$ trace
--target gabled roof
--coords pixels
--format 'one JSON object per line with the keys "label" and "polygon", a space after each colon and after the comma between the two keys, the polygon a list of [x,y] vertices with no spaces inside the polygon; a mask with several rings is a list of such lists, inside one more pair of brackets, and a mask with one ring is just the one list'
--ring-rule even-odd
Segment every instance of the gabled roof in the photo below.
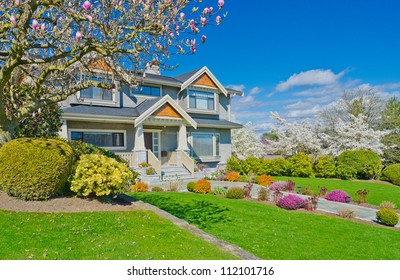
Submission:
{"label": "gabled roof", "polygon": [[63,108],[63,115],[69,114],[90,115],[108,116],[125,117],[131,117],[133,118],[139,116],[138,112],[136,108],[130,108],[126,107],[122,108],[111,107],[97,106],[82,105],[78,105],[76,106],[75,106]]}
{"label": "gabled roof", "polygon": [[181,82],[182,83],[186,81],[202,69],[203,68],[198,68],[200,69],[193,70],[189,72],[184,73],[176,76],[173,78]]}
{"label": "gabled roof", "polygon": [[203,75],[206,74],[222,93],[227,96],[228,95],[228,91],[227,90],[216,78],[206,66],[204,66],[204,67],[196,71],[197,70],[193,71],[175,77],[175,79],[182,79],[181,82],[182,82],[181,89],[182,90],[186,89],[189,86],[193,83]]}
{"label": "gabled roof", "polygon": [[[161,107],[165,104],[168,103],[175,111],[181,115],[183,119],[187,121],[192,127],[197,128],[197,123],[173,100],[169,95],[165,95],[164,97],[151,100],[151,101],[151,103],[144,103],[150,100],[148,100],[142,103],[137,107],[140,115],[135,121],[135,126],[137,126],[141,124]],[[148,109],[143,111],[142,110],[146,108]],[[141,108],[139,109],[140,106]]]}

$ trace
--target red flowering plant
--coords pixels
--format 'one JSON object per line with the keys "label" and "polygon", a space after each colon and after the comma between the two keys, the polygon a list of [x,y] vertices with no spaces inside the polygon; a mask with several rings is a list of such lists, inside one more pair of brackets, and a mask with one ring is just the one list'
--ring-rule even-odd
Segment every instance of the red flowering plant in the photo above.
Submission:
{"label": "red flowering plant", "polygon": [[300,198],[301,197],[294,195],[290,194],[286,196],[279,199],[277,203],[277,206],[288,210],[295,210],[300,208],[304,208],[307,206],[308,202],[304,199]]}

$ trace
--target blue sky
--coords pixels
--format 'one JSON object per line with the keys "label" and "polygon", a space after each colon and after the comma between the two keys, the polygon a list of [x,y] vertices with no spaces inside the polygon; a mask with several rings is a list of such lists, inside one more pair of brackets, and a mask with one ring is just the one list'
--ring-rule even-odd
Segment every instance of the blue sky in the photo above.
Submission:
{"label": "blue sky", "polygon": [[[269,130],[272,125],[270,111],[278,112],[287,119],[294,121],[317,116],[321,109],[338,99],[344,91],[361,87],[368,88],[372,87],[384,98],[400,94],[400,1],[390,0],[347,0],[323,1],[317,0],[243,1],[225,0],[225,9],[229,15],[220,26],[206,29],[207,43],[199,48],[194,56],[177,56],[172,59],[171,63],[179,63],[179,69],[164,74],[175,75],[207,65],[223,85],[244,90],[245,94],[243,98],[235,97],[232,106],[234,118],[243,123],[251,121],[259,133]],[[206,5],[216,6],[217,0],[205,0]]]}

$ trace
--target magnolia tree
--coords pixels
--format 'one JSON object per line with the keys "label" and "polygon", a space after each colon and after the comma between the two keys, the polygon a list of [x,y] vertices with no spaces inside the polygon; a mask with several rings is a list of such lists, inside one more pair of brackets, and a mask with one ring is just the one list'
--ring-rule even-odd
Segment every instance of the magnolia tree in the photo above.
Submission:
{"label": "magnolia tree", "polygon": [[[40,115],[40,108],[63,100],[73,93],[92,86],[110,89],[114,87],[113,80],[117,78],[131,84],[137,83],[140,77],[131,73],[137,73],[147,65],[158,65],[167,69],[173,68],[165,64],[172,54],[194,54],[198,45],[207,41],[202,29],[208,25],[219,25],[224,17],[222,11],[225,4],[223,0],[95,0],[89,1],[73,0],[5,0],[0,2],[0,127],[9,132],[13,132],[20,118],[37,111]],[[100,60],[105,65],[109,76],[98,79],[90,78],[97,73],[92,66]]]}
{"label": "magnolia tree", "polygon": [[304,120],[300,122],[296,122],[290,123],[279,115],[278,113],[271,113],[272,117],[277,123],[279,127],[278,127],[273,130],[278,139],[274,141],[270,140],[267,149],[269,153],[276,154],[280,154],[286,156],[291,156],[295,154],[302,153],[310,153],[316,156],[321,150],[321,142],[318,136],[317,129],[314,129],[310,122],[308,120]]}
{"label": "magnolia tree", "polygon": [[265,153],[265,145],[261,143],[260,138],[251,127],[252,124],[250,123],[245,124],[243,128],[239,129],[232,130],[232,152],[238,159],[243,160],[249,157],[253,157],[260,158],[264,157]]}
{"label": "magnolia tree", "polygon": [[349,121],[345,122],[340,118],[338,118],[332,129],[333,129],[332,133],[326,134],[325,133],[321,134],[321,138],[327,148],[326,148],[325,152],[337,156],[347,150],[371,150],[382,156],[385,145],[381,143],[381,138],[390,132],[386,131],[381,131],[372,129],[368,122],[368,117],[362,114],[357,116],[349,115]]}

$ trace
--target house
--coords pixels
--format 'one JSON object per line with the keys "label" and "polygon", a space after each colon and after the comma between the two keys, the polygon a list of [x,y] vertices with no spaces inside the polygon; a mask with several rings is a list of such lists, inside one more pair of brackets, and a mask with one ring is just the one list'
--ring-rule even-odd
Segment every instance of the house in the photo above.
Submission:
{"label": "house", "polygon": [[149,163],[160,176],[175,173],[193,176],[194,167],[193,158],[198,162],[207,164],[212,167],[225,163],[231,152],[231,129],[242,128],[240,124],[231,121],[231,98],[236,95],[243,96],[242,92],[224,87],[207,67],[192,71],[175,77],[163,76],[155,66],[148,68],[141,79],[138,87],[116,82],[115,89],[109,90],[98,88],[89,88],[79,92],[62,103],[63,112],[62,117],[63,123],[61,136],[73,140],[81,140],[111,150],[129,161],[131,168],[136,168],[142,162]]}

